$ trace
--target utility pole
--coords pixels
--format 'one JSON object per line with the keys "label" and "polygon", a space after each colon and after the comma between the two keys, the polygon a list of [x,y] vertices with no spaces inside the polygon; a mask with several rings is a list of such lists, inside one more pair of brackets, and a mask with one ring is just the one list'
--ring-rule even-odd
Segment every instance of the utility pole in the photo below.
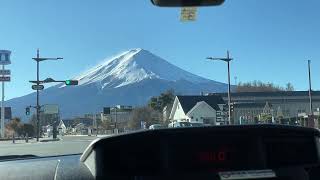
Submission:
{"label": "utility pole", "polygon": [[[230,62],[231,60],[229,56],[229,51],[227,51],[227,58],[228,74],[228,116],[229,114],[228,119],[228,123],[231,124],[231,92],[230,77]],[[234,124],[233,121],[232,124]]]}
{"label": "utility pole", "polygon": [[[39,101],[39,88],[36,88],[36,108],[36,115],[37,125],[36,129],[37,135],[37,141],[39,141],[40,133],[40,111],[41,107]],[[45,83],[39,80],[39,64],[41,61],[50,60],[55,60],[64,59],[62,58],[40,58],[39,48],[38,50],[37,48],[37,57],[32,59],[36,61],[37,65],[37,80],[35,81],[31,81],[31,82],[36,84],[37,87],[39,87],[41,83]]]}
{"label": "utility pole", "polygon": [[10,70],[5,70],[5,65],[7,65],[11,64],[10,55],[11,57],[11,51],[7,50],[0,50],[0,65],[2,65],[2,69],[0,75],[1,73],[0,79],[1,77],[2,87],[2,92],[1,109],[1,123],[0,121],[1,128],[0,132],[2,139],[5,135],[5,129],[4,125],[5,117],[5,104],[4,106],[5,94],[4,90],[5,88],[5,82],[9,82],[10,80]]}
{"label": "utility pole", "polygon": [[117,107],[114,107],[115,111],[115,128],[118,133],[117,126]]}
{"label": "utility pole", "polygon": [[[308,125],[312,127],[316,126],[315,125],[313,114],[312,99],[312,93],[311,78],[311,67],[310,69],[311,60],[308,60],[308,69],[309,85],[309,121]],[[311,126],[310,124],[311,122]]]}
{"label": "utility pole", "polygon": [[[37,128],[37,141],[39,141],[40,133],[40,112],[39,97],[39,89],[37,89],[36,92],[36,112]],[[37,81],[36,85],[38,86],[40,85],[39,78],[39,60],[36,60],[37,66],[37,78],[36,82]],[[40,56],[39,53],[39,49],[37,49],[37,59],[41,58],[38,56]]]}
{"label": "utility pole", "polygon": [[[4,134],[5,130],[4,125],[5,117],[5,113],[4,98],[5,100],[4,93],[5,93],[4,90],[4,86],[5,84],[3,80],[2,82],[2,94],[1,109],[1,137],[4,138]],[[2,65],[2,69],[4,72],[4,65]],[[4,75],[2,75],[2,78],[4,78]]]}
{"label": "utility pole", "polygon": [[227,62],[228,76],[228,122],[224,123],[227,124],[233,124],[235,123],[231,121],[231,93],[230,76],[230,61],[234,59],[232,58],[230,58],[229,51],[227,51],[227,57],[225,58],[219,58],[211,57],[207,57],[207,59],[212,60],[218,60],[222,61]]}

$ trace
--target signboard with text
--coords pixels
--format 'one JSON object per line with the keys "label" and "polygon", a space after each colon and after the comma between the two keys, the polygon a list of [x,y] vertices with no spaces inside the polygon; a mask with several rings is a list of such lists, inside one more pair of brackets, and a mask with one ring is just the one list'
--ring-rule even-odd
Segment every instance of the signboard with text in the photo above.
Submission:
{"label": "signboard with text", "polygon": [[35,90],[43,90],[44,88],[44,86],[42,85],[32,85],[32,89]]}
{"label": "signboard with text", "polygon": [[46,114],[58,114],[59,113],[59,109],[58,105],[54,104],[46,104],[48,105],[44,105],[43,108],[43,112]]}
{"label": "signboard with text", "polygon": [[10,76],[0,76],[0,82],[5,81],[3,82],[7,82],[11,81],[11,80]]}
{"label": "signboard with text", "polygon": [[10,75],[11,73],[11,71],[9,70],[0,70],[0,75]]}
{"label": "signboard with text", "polygon": [[[5,116],[5,119],[10,119],[8,120],[12,119],[12,114],[11,107],[5,107],[5,114],[4,112]],[[1,109],[0,111],[0,118],[1,116]]]}

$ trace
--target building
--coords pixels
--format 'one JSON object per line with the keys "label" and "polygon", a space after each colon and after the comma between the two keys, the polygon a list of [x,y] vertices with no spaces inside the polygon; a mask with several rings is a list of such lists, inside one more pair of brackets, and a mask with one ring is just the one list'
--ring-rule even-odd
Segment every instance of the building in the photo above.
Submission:
{"label": "building", "polygon": [[171,104],[172,105],[168,105],[163,108],[162,117],[163,123],[165,124],[170,121],[170,116],[171,110],[173,105]]}
{"label": "building", "polygon": [[211,96],[176,96],[171,111],[169,118],[172,121],[185,121],[193,123],[202,123],[208,125],[219,125],[224,124],[225,121],[223,108],[225,104],[222,97],[213,95]]}
{"label": "building", "polygon": [[232,117],[238,120],[238,121],[235,122],[238,124],[254,124],[258,123],[258,118],[261,113],[263,113],[263,108],[264,110],[265,103],[236,103],[232,106],[234,106],[234,110],[232,112]]}
{"label": "building", "polygon": [[93,120],[89,118],[77,117],[78,118],[68,119],[64,119],[62,120],[64,125],[66,128],[66,133],[75,134],[85,134],[85,131],[80,129],[87,129],[94,126],[94,124]]}
{"label": "building", "polygon": [[100,114],[100,118],[103,122],[105,120],[109,121],[114,124],[113,127],[114,128],[120,129],[122,130],[126,127],[128,122],[129,122],[133,109],[133,107],[131,106],[117,105],[117,106],[110,108],[110,114],[104,114],[102,113]]}
{"label": "building", "polygon": [[[258,117],[263,109],[264,105],[268,102],[271,107],[270,112],[276,119],[278,115],[279,116],[284,116],[281,118],[288,119],[293,119],[297,117],[301,113],[310,114],[309,105],[309,91],[280,91],[276,92],[247,92],[231,93],[231,100],[234,105],[233,113],[232,113],[234,120],[235,124],[240,124],[240,117],[245,114],[249,114],[254,117]],[[313,107],[313,112],[320,107],[320,91],[312,91]],[[207,95],[217,95],[221,96],[226,102],[228,98],[228,93],[211,93]]]}
{"label": "building", "polygon": [[67,129],[63,121],[61,119],[58,126],[58,129],[59,135],[64,135],[67,131]]}

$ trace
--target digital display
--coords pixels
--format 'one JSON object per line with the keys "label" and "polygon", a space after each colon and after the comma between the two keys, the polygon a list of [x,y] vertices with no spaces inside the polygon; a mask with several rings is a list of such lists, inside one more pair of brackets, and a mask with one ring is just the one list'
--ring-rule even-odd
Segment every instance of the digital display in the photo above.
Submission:
{"label": "digital display", "polygon": [[203,163],[210,162],[217,163],[226,161],[226,155],[227,155],[226,151],[222,150],[218,151],[214,152],[215,151],[199,152],[197,156],[197,157],[200,163],[201,162],[205,162]]}
{"label": "digital display", "polygon": [[249,140],[239,140],[235,139],[232,141],[218,142],[212,143],[208,143],[204,141],[192,142],[192,146],[189,146],[190,142],[175,142],[172,149],[171,149],[169,158],[170,162],[170,167],[180,172],[186,172],[190,171],[195,172],[215,172],[224,170],[237,169],[249,169],[255,166],[258,163],[255,163],[257,155],[255,147],[255,143]]}

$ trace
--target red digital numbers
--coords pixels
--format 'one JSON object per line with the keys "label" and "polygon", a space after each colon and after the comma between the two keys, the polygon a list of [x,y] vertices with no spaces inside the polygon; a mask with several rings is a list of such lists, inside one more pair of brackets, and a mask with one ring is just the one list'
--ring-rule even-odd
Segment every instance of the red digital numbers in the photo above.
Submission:
{"label": "red digital numbers", "polygon": [[209,152],[200,152],[198,155],[198,157],[199,161],[204,162],[224,162],[226,159],[226,152],[224,151],[211,152],[213,151]]}

